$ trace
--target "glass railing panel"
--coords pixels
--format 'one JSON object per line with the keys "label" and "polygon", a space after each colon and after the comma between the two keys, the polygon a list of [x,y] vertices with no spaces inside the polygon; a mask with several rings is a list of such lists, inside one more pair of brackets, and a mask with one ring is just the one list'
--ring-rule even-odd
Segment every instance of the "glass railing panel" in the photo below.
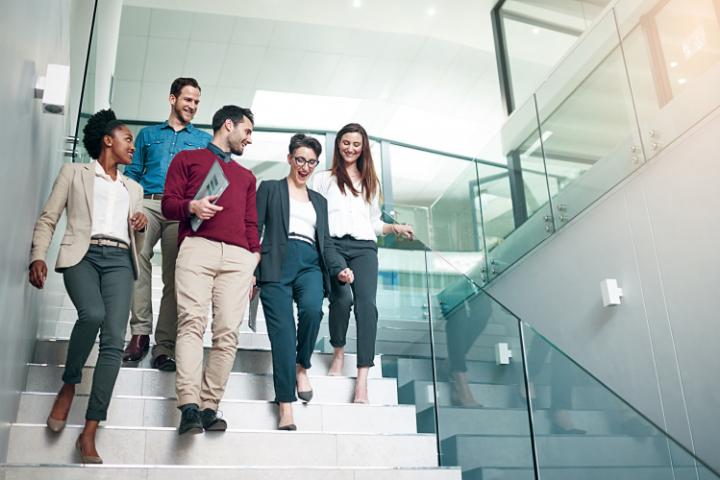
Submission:
{"label": "glass railing panel", "polygon": [[697,461],[692,455],[656,426],[528,325],[523,323],[528,379],[530,387],[534,436],[540,476],[543,480],[579,479],[660,480],[697,479],[700,471],[704,470],[704,478],[718,478],[710,469]]}
{"label": "glass railing panel", "polygon": [[390,159],[385,161],[391,165],[391,182],[392,198],[386,198],[386,210],[395,210],[394,218],[400,223],[413,223],[418,239],[434,249],[449,251],[481,251],[482,238],[475,230],[477,210],[473,203],[472,195],[477,192],[471,183],[476,180],[473,163],[468,159],[393,144],[389,144],[387,150]]}
{"label": "glass railing panel", "polygon": [[620,0],[615,7],[616,15],[623,41],[629,75],[637,108],[646,155],[652,157],[700,120],[720,106],[720,90],[716,87],[720,82],[720,9],[716,0]]}
{"label": "glass railing panel", "polygon": [[[515,111],[502,130],[480,153],[476,163],[482,226],[478,229],[483,232],[487,250],[489,279],[493,278],[552,234],[553,228],[547,180],[542,152],[542,144],[534,103],[531,99]],[[473,272],[469,276],[476,281],[480,276]],[[492,164],[506,165],[505,169]],[[556,185],[557,180],[553,178],[552,185]]]}
{"label": "glass railing panel", "polygon": [[641,165],[644,160],[636,118],[622,53],[612,11],[608,11],[584,37],[584,41],[566,57],[564,61],[535,94],[540,117],[545,165],[549,177],[563,179],[555,185],[560,191],[553,195],[555,226],[561,227]]}
{"label": "glass railing panel", "polygon": [[[516,318],[482,291],[479,286],[453,267],[439,254],[429,251],[427,255],[436,386],[436,397],[432,397],[428,381],[416,381],[414,386],[406,388],[414,393],[418,415],[418,430],[432,432],[436,421],[440,445],[441,465],[462,467],[463,478],[493,478],[534,479],[531,441],[519,331]],[[419,368],[426,364],[418,360],[402,360]]]}

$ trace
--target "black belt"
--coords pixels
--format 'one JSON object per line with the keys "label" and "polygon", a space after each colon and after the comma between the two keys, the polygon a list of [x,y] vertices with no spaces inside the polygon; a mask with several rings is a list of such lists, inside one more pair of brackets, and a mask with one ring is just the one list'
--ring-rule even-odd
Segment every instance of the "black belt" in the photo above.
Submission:
{"label": "black belt", "polygon": [[306,242],[314,245],[316,241],[312,238],[308,236],[301,234],[293,232],[291,232],[287,235],[289,239],[294,239]]}
{"label": "black belt", "polygon": [[145,194],[144,197],[145,199],[162,200],[163,194]]}
{"label": "black belt", "polygon": [[107,238],[99,237],[97,238],[91,238],[90,244],[94,245],[115,247],[127,250],[130,248],[125,242]]}

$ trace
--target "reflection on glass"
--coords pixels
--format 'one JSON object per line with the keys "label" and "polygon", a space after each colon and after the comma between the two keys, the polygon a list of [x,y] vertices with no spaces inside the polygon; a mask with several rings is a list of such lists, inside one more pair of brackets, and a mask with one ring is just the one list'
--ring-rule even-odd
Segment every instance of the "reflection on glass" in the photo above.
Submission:
{"label": "reflection on glass", "polygon": [[[706,469],[695,461],[691,455],[602,384],[574,363],[571,359],[527,325],[523,324],[524,337],[527,348],[527,365],[538,465],[542,479],[594,478],[672,480],[683,478],[696,478],[697,469]],[[706,478],[718,478],[713,475]]]}
{"label": "reflection on glass", "polygon": [[[472,281],[450,266],[444,258],[433,252],[428,252],[428,272],[431,279],[430,294],[437,388],[437,419],[442,465],[461,465],[464,478],[501,478],[512,473],[514,479],[534,479],[528,413],[518,326],[516,318],[489,297]],[[421,430],[432,423],[431,410],[418,415],[418,426]],[[512,356],[503,358],[502,353],[512,352]]]}

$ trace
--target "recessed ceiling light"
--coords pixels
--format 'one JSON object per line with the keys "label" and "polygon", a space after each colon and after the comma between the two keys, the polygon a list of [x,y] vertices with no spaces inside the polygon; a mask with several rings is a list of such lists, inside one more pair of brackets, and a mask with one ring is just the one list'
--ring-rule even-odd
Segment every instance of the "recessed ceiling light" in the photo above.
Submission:
{"label": "recessed ceiling light", "polygon": [[680,64],[676,61],[671,61],[669,64],[670,67],[673,68],[677,68],[679,65]]}
{"label": "recessed ceiling light", "polygon": [[352,4],[354,8],[358,8],[362,7],[362,0],[353,0],[353,2]]}
{"label": "recessed ceiling light", "polygon": [[687,79],[685,78],[679,78],[678,80],[678,84],[683,85],[687,83]]}
{"label": "recessed ceiling light", "polygon": [[436,10],[435,7],[429,7],[426,12],[427,15],[429,16],[433,16],[436,14]]}
{"label": "recessed ceiling light", "polygon": [[540,28],[536,27],[535,27],[532,29],[532,33],[536,35],[540,33]]}

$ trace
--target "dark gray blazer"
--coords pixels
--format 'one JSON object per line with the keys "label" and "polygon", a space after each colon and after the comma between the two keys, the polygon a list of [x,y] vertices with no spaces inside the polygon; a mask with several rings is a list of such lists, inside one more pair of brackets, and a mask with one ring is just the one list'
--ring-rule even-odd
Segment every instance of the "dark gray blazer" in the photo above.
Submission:
{"label": "dark gray blazer", "polygon": [[[274,281],[279,281],[282,273],[282,264],[286,254],[289,230],[289,187],[287,181],[284,177],[280,180],[270,180],[262,181],[257,192],[258,229],[261,240],[261,260],[256,271],[257,282]],[[338,273],[347,267],[345,260],[336,250],[334,243],[329,234],[327,206],[327,200],[320,194],[308,188],[309,197],[316,213],[315,243],[320,257],[320,264],[323,274],[325,296],[329,295],[330,289],[330,277],[336,277]]]}

